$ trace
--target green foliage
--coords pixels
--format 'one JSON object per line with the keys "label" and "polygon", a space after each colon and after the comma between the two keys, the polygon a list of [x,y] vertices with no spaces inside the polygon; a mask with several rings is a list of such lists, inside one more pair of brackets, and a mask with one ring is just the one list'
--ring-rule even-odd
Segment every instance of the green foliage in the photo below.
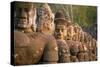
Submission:
{"label": "green foliage", "polygon": [[70,18],[73,22],[73,23],[77,23],[81,26],[86,28],[91,26],[93,24],[97,22],[97,7],[95,6],[86,6],[76,5],[72,5],[72,8],[71,5],[63,5],[59,4],[61,5],[56,4],[55,6],[55,4],[53,5],[50,4],[51,8],[54,13],[60,10],[61,11],[63,12],[65,16]]}

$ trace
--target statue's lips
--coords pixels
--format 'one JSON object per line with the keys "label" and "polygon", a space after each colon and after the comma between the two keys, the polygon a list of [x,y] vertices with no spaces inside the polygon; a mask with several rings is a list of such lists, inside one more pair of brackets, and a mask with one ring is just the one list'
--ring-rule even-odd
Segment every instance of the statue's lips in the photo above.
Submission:
{"label": "statue's lips", "polygon": [[27,25],[27,23],[25,22],[22,22],[18,23],[18,25]]}

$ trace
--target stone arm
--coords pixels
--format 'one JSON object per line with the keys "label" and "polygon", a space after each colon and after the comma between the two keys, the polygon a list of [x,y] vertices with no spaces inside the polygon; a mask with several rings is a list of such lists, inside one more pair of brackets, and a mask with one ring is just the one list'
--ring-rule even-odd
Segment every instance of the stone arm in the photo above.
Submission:
{"label": "stone arm", "polygon": [[58,59],[58,49],[57,44],[55,38],[50,36],[44,50],[43,61],[43,63],[48,63],[46,64],[51,63],[57,63]]}

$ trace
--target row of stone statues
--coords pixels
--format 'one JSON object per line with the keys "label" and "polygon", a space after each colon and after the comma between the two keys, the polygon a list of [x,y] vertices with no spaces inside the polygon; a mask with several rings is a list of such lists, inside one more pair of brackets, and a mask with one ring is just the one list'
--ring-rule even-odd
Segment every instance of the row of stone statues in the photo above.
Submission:
{"label": "row of stone statues", "polygon": [[13,17],[15,18],[14,25],[15,25],[14,38],[14,51],[15,51],[13,56],[15,61],[14,60],[15,65],[31,64],[54,63],[63,63],[72,62],[89,61],[93,61],[97,60],[97,47],[96,40],[89,34],[88,33],[83,31],[81,27],[77,24],[75,24],[66,19],[65,18],[64,14],[60,11],[59,11],[54,14],[50,8],[51,7],[47,4],[43,4],[42,7],[41,7],[37,9],[31,4],[30,6],[25,8],[26,7],[17,7],[16,11],[15,9],[15,14],[17,14]]}
{"label": "row of stone statues", "polygon": [[[74,61],[72,62],[79,61],[92,61],[97,59],[97,52],[96,54],[97,49],[96,40],[94,38],[93,39],[91,35],[86,32],[85,32],[81,29],[82,28],[77,25],[72,24],[74,23],[69,23],[66,19],[65,20],[63,16],[64,16],[61,12],[59,12],[55,14],[62,14],[60,16],[62,17],[59,18],[55,18],[55,29],[56,35],[55,35],[57,40],[61,39],[59,40],[61,41],[65,41],[66,42],[68,47],[69,47],[69,49],[68,56],[70,51],[70,61]],[[63,53],[64,53],[63,47],[62,49]],[[56,17],[56,15],[54,16]],[[60,45],[61,47],[61,44]]]}

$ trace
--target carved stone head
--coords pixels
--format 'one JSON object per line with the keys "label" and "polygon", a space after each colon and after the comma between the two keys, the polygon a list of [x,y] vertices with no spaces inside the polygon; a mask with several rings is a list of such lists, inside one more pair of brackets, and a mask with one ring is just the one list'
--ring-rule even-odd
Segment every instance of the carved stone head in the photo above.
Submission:
{"label": "carved stone head", "polygon": [[63,12],[57,12],[55,16],[55,35],[56,39],[64,39],[67,34],[67,27],[69,23],[67,21],[64,17],[65,16],[61,13]]}
{"label": "carved stone head", "polygon": [[67,29],[66,31],[66,25],[63,24],[59,25],[61,24],[56,24],[55,29],[55,37],[58,39],[64,39],[65,35],[66,37],[66,33]]}
{"label": "carved stone head", "polygon": [[51,10],[49,5],[45,3],[46,4],[44,4],[39,8],[37,13],[38,17],[37,20],[38,18],[37,22],[38,20],[37,25],[37,31],[48,34],[53,34],[54,30],[54,15]]}
{"label": "carved stone head", "polygon": [[[16,25],[15,24],[16,28],[19,28],[23,30],[26,29],[30,29],[34,31],[35,31],[36,27],[35,21],[36,19],[36,9],[32,7],[34,6],[31,4],[32,5],[28,5],[29,3],[24,4],[26,3],[22,3],[21,6],[17,6],[16,8],[18,9],[15,11],[17,15],[17,16],[14,18],[18,20],[15,20],[18,22],[15,23]],[[25,6],[26,6],[26,7],[25,8]]]}
{"label": "carved stone head", "polygon": [[67,38],[68,40],[72,40],[72,38],[74,34],[74,28],[73,24],[70,24],[67,28]]}

